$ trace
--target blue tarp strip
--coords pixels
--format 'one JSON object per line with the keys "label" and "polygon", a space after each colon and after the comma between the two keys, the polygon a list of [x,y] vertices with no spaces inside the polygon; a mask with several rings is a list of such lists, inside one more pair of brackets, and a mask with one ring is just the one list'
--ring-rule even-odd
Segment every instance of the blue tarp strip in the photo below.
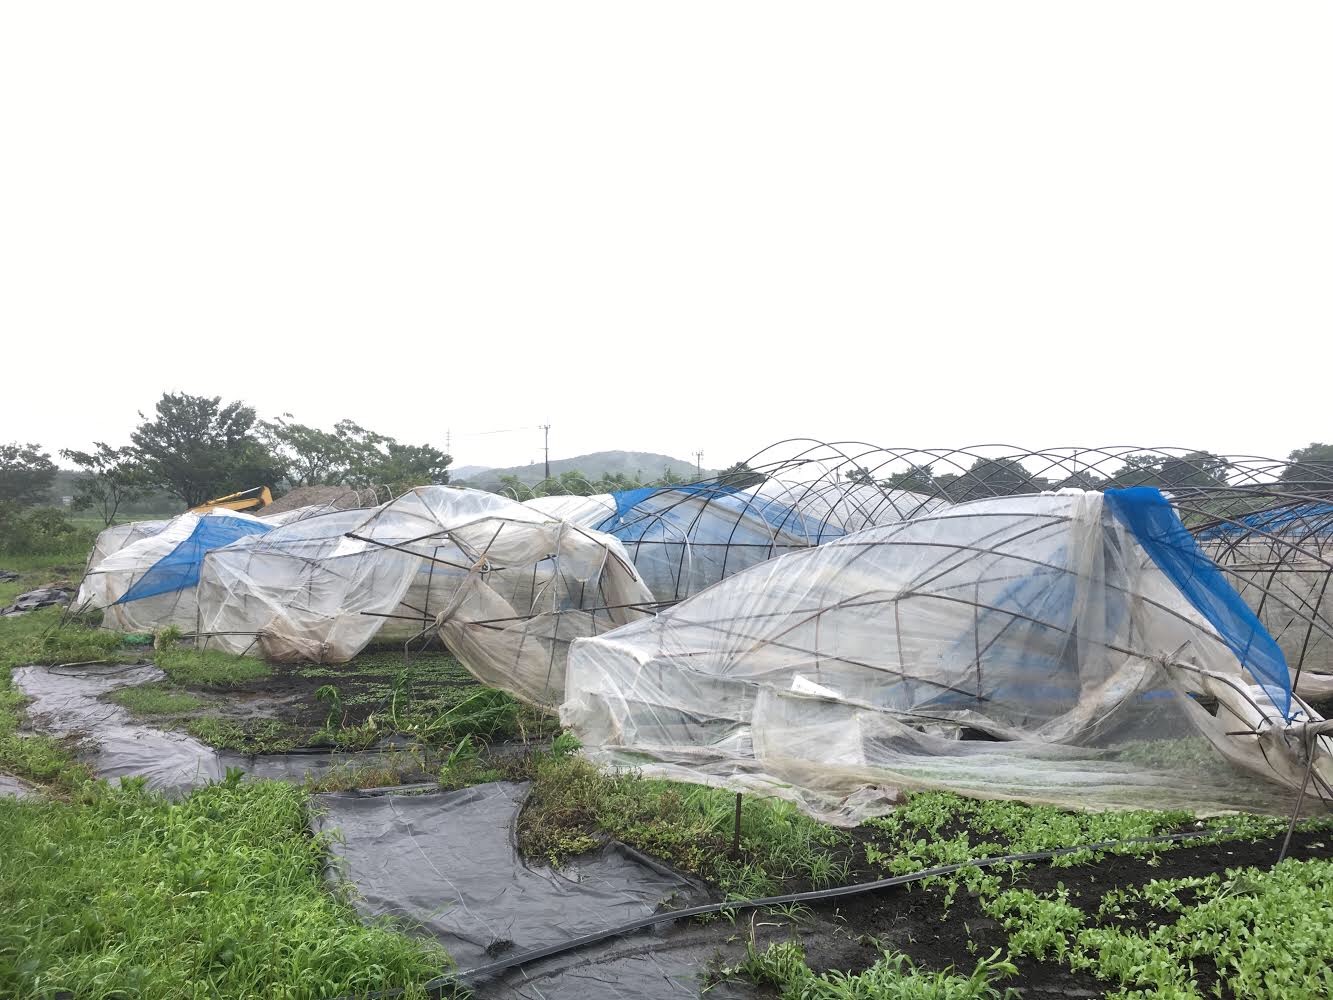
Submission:
{"label": "blue tarp strip", "polygon": [[1150,486],[1105,490],[1105,502],[1163,572],[1201,614],[1216,628],[1228,647],[1287,719],[1291,719],[1291,684],[1288,666],[1279,646],[1253,612],[1197,544],[1160,491]]}
{"label": "blue tarp strip", "polygon": [[1279,535],[1295,527],[1302,534],[1309,532],[1324,534],[1333,533],[1333,503],[1310,502],[1252,514],[1236,519],[1235,523],[1223,522],[1199,532],[1196,537],[1206,540],[1243,536],[1251,531],[1256,531]]}
{"label": "blue tarp strip", "polygon": [[596,530],[611,532],[623,525],[626,515],[632,512],[634,508],[656,494],[675,493],[687,495],[705,494],[720,497],[734,495],[738,488],[712,483],[680,485],[658,487],[650,486],[614,492],[611,495],[616,505],[616,512],[597,525]]}
{"label": "blue tarp strip", "polygon": [[[612,493],[617,511],[596,525],[596,529],[614,534],[623,541],[636,540],[633,524],[640,523],[640,531],[647,527],[643,519],[655,516],[671,517],[673,504],[683,496],[703,496],[736,515],[738,520],[748,512],[756,514],[770,526],[793,538],[821,543],[840,537],[845,533],[838,527],[819,522],[814,522],[789,507],[772,500],[750,494],[737,487],[711,483],[661,487],[644,487]],[[648,504],[647,500],[662,498],[662,504]],[[677,494],[674,499],[668,494]]]}
{"label": "blue tarp strip", "polygon": [[212,517],[204,516],[198,523],[190,535],[140,577],[115,604],[121,604],[187,588],[197,585],[202,561],[208,551],[219,548],[248,535],[265,533],[272,529],[271,525],[235,517]]}

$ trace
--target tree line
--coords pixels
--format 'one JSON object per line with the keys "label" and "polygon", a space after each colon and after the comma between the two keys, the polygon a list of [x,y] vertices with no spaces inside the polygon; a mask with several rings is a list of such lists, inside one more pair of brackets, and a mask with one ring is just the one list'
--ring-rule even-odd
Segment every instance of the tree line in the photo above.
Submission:
{"label": "tree line", "polygon": [[[586,475],[580,470],[570,470],[529,485],[513,475],[500,475],[497,492],[520,499],[551,496],[590,496],[646,487],[660,487],[681,485],[695,481],[664,468],[661,477],[643,477],[620,473],[600,476]],[[743,489],[763,481],[766,477],[750,468],[745,462],[738,462],[719,473],[708,481],[732,489]]]}
{"label": "tree line", "polygon": [[[81,471],[71,505],[77,510],[92,510],[108,525],[124,506],[152,492],[163,492],[189,508],[231,493],[261,485],[287,489],[309,485],[386,486],[396,492],[420,485],[448,483],[451,456],[428,444],[407,444],[344,419],[326,430],[297,422],[289,413],[272,420],[260,420],[254,408],[238,401],[224,403],[222,398],[165,392],[150,414],[139,413],[140,423],[130,432],[130,444],[119,448],[96,440],[88,450],[62,449],[59,456]],[[0,504],[15,508],[45,505],[58,469],[50,454],[35,443],[0,444]]]}
{"label": "tree line", "polygon": [[[1125,455],[1121,468],[1105,477],[1087,469],[1057,477],[1045,477],[1028,471],[1018,460],[1002,458],[977,458],[966,470],[935,472],[933,464],[915,465],[880,478],[867,467],[855,466],[843,475],[846,481],[940,496],[953,502],[1063,488],[1094,490],[1116,487],[1151,486],[1166,490],[1225,485],[1230,464],[1226,458],[1203,450],[1172,458],[1153,453]],[[1303,489],[1328,488],[1333,479],[1333,445],[1316,442],[1292,451],[1278,481],[1296,494]]]}

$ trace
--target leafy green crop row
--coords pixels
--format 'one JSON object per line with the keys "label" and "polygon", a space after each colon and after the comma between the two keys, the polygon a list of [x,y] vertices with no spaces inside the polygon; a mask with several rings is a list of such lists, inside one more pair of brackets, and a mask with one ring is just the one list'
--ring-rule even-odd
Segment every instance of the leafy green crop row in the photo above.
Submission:
{"label": "leafy green crop row", "polygon": [[836,971],[816,975],[808,966],[801,946],[794,942],[779,942],[760,953],[750,944],[744,961],[723,971],[724,976],[745,978],[757,983],[776,987],[782,1000],[947,1000],[998,1000],[1019,995],[1013,990],[1000,990],[996,983],[1017,973],[1016,967],[997,952],[979,961],[970,975],[957,974],[952,968],[937,972],[919,970],[902,954],[888,953],[865,971],[850,974]]}
{"label": "leafy green crop row", "polygon": [[1155,881],[1138,888],[1112,890],[1091,916],[1069,902],[1062,888],[1044,895],[1021,889],[999,893],[983,906],[1008,932],[1011,952],[1043,960],[1056,960],[1118,985],[1117,998],[1203,998],[1198,974],[1206,968],[1235,996],[1267,1000],[1313,1000],[1333,996],[1333,925],[1328,909],[1333,898],[1333,861],[1287,859],[1270,870],[1250,868],[1228,870],[1224,875]]}

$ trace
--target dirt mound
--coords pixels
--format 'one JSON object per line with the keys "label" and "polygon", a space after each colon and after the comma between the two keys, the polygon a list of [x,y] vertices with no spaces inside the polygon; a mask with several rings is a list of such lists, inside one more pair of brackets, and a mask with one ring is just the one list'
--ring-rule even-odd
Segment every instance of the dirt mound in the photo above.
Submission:
{"label": "dirt mound", "polygon": [[283,495],[262,510],[258,516],[264,517],[284,513],[301,507],[317,505],[328,505],[343,509],[373,506],[379,503],[373,488],[359,489],[337,485],[312,485],[297,487]]}

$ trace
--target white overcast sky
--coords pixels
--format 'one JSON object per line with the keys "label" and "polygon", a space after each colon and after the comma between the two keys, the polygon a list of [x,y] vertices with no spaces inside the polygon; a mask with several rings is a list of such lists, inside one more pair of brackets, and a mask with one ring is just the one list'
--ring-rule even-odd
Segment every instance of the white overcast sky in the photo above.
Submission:
{"label": "white overcast sky", "polygon": [[551,422],[552,458],[611,448],[661,451],[720,467],[791,434],[901,446],[1118,444],[1181,445],[1272,456],[1333,434],[1329,386],[1333,331],[1333,5],[1322,3],[661,3],[266,3],[6,3],[0,22],[0,437],[78,448],[97,438],[119,443],[164,389],[221,396],[325,426],[344,416],[411,441],[452,442],[457,464],[508,464],[540,458],[540,423]]}

